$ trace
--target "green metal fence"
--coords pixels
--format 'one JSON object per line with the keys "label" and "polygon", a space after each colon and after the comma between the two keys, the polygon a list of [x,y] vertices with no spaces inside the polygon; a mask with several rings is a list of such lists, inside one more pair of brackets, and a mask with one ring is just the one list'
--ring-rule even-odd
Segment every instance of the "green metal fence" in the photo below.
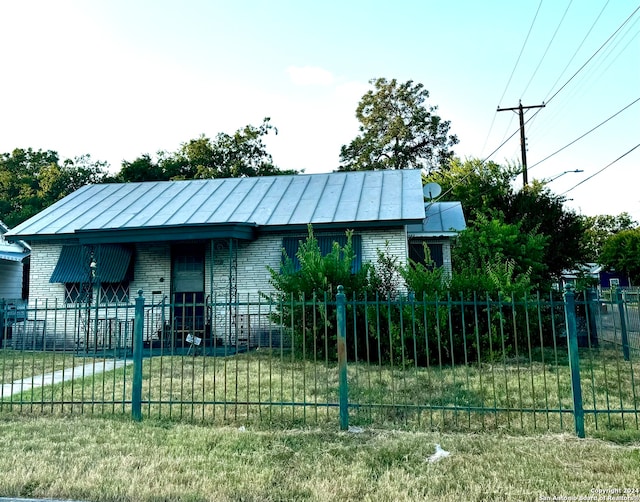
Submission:
{"label": "green metal fence", "polygon": [[164,298],[144,299],[141,293],[133,304],[81,305],[41,303],[15,308],[0,303],[0,375],[2,386],[0,413],[65,414],[127,414],[138,420],[150,417],[223,424],[288,426],[304,424],[334,424],[344,429],[353,426],[449,430],[570,431],[582,436],[599,429],[638,429],[638,374],[634,365],[640,355],[640,326],[637,303],[619,294],[606,299],[595,295],[577,296],[571,291],[523,299],[478,297],[376,298],[340,293],[336,296],[310,299],[226,298],[183,298],[173,305]]}

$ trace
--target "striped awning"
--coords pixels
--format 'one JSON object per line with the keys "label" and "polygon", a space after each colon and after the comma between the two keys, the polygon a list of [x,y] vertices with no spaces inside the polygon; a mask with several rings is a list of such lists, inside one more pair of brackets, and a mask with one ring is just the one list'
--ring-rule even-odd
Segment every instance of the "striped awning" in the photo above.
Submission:
{"label": "striped awning", "polygon": [[[127,280],[132,256],[131,248],[120,245],[105,244],[97,246],[91,246],[69,245],[62,248],[58,261],[49,281],[51,283],[86,283],[91,281],[105,283],[118,283]],[[95,273],[92,278],[90,274],[92,261],[95,265]]]}

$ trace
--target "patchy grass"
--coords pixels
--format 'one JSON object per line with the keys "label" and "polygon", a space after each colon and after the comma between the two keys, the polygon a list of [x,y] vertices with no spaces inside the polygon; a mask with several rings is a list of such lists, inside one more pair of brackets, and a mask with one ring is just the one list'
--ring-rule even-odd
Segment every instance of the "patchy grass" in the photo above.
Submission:
{"label": "patchy grass", "polygon": [[[290,430],[262,430],[216,427],[152,420],[136,423],[126,420],[76,416],[64,417],[9,417],[0,424],[3,441],[0,450],[0,465],[7,466],[0,477],[0,496],[55,498],[100,501],[135,501],[328,500],[403,501],[421,500],[514,501],[540,500],[544,496],[591,496],[595,490],[640,489],[637,474],[640,470],[640,443],[637,437],[615,442],[598,439],[580,440],[566,434],[525,436],[511,436],[499,433],[475,434],[448,434],[369,429],[359,433],[346,433],[323,427],[302,428]],[[436,463],[427,462],[437,443],[452,454]]]}
{"label": "patchy grass", "polygon": [[[565,348],[532,351],[519,357],[465,365],[417,367],[413,365],[349,363],[350,420],[352,425],[422,430],[461,431],[506,430],[513,432],[574,432],[571,377]],[[143,360],[143,413],[145,417],[208,423],[219,425],[320,426],[338,422],[338,369],[334,362],[297,359],[287,352],[260,350],[233,356],[219,357],[184,355],[154,356]],[[582,350],[580,363],[585,426],[588,434],[597,431],[639,429],[640,368],[634,367],[635,353],[631,361],[624,361],[620,350],[603,345],[599,348]],[[130,414],[133,369],[131,365],[121,369],[92,375],[78,374],[75,379],[53,386],[37,388],[3,399],[0,410],[57,413]],[[34,362],[35,353],[26,358],[27,367],[39,367],[40,361]],[[87,359],[77,358],[75,363],[85,363]]]}
{"label": "patchy grass", "polygon": [[0,349],[0,383],[5,384],[43,374],[66,369],[78,364],[83,364],[82,359],[68,353],[60,352],[23,351],[8,349]]}

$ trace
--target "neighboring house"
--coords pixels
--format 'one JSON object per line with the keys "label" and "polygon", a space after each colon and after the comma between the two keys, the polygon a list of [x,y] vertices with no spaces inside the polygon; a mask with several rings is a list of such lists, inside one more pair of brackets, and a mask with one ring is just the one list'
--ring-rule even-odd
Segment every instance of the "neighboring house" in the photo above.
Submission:
{"label": "neighboring house", "polygon": [[423,223],[407,225],[409,258],[415,262],[425,264],[426,259],[424,246],[425,242],[429,250],[431,261],[435,266],[444,268],[450,275],[452,271],[451,256],[451,246],[452,240],[458,233],[466,228],[466,224],[461,202],[426,202],[425,207],[426,217]]}
{"label": "neighboring house", "polygon": [[[86,302],[99,305],[114,302],[131,303],[138,289],[142,289],[147,299],[156,302],[166,299],[172,304],[171,320],[181,331],[204,332],[204,304],[229,305],[273,291],[267,266],[277,268],[281,265],[283,247],[292,253],[307,234],[307,225],[311,223],[321,246],[343,237],[347,229],[353,230],[356,265],[377,259],[377,249],[386,248],[405,264],[409,255],[408,224],[422,227],[412,238],[434,238],[433,245],[442,244],[443,265],[449,263],[446,242],[449,231],[446,214],[457,214],[457,210],[447,211],[442,204],[430,206],[436,211],[425,221],[425,208],[420,170],[370,171],[288,176],[90,185],[81,188],[15,228],[10,236],[29,241],[32,247],[30,303],[57,302],[62,305]],[[210,315],[225,322],[225,308]],[[432,224],[439,216],[442,220],[432,232]]]}
{"label": "neighboring house", "polygon": [[560,287],[570,284],[575,285],[577,280],[581,278],[590,278],[595,282],[599,291],[615,288],[626,288],[631,287],[631,281],[627,275],[603,268],[603,266],[596,263],[587,263],[576,269],[563,271]]}
{"label": "neighboring house", "polygon": [[10,241],[5,238],[5,234],[9,232],[9,228],[0,220],[0,300],[11,303],[19,303],[27,298],[28,292],[28,277],[30,248],[25,242],[18,240],[14,241]]}

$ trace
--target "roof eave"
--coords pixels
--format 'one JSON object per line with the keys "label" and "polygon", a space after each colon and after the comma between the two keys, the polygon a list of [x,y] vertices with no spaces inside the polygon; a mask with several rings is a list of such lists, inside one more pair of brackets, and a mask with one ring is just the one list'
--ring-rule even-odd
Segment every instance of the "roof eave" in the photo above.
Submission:
{"label": "roof eave", "polygon": [[392,228],[403,227],[409,224],[421,223],[423,219],[403,219],[401,220],[390,220],[358,221],[330,222],[322,223],[324,222],[303,223],[280,225],[267,225],[258,227],[261,233],[272,233],[297,232],[306,231],[309,225],[313,226],[314,231],[339,230],[352,229],[369,229]]}
{"label": "roof eave", "polygon": [[84,244],[128,243],[147,242],[195,240],[202,239],[231,238],[245,240],[254,240],[256,236],[256,225],[252,223],[234,223],[219,225],[185,225],[146,227],[134,227],[114,229],[77,230],[71,233],[57,234],[22,235],[21,238],[33,241],[44,241],[53,240],[72,241]]}

